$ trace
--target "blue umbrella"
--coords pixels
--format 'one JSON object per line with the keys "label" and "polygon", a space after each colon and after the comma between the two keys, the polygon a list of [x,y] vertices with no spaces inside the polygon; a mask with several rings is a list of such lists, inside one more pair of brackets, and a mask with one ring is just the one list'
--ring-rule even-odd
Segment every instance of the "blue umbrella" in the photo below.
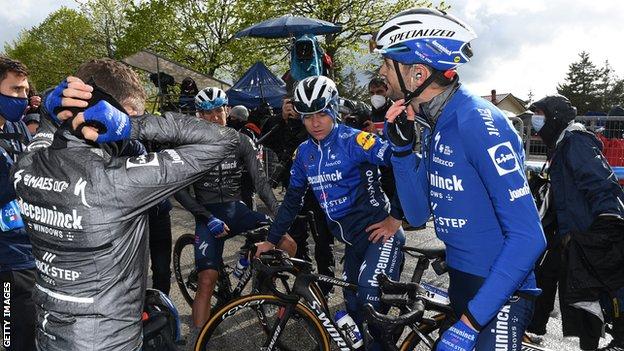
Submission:
{"label": "blue umbrella", "polygon": [[321,35],[339,32],[342,27],[326,21],[304,17],[286,15],[278,18],[269,19],[251,26],[238,32],[234,38],[240,38],[244,36],[266,38],[284,38],[293,36],[296,37],[304,34]]}

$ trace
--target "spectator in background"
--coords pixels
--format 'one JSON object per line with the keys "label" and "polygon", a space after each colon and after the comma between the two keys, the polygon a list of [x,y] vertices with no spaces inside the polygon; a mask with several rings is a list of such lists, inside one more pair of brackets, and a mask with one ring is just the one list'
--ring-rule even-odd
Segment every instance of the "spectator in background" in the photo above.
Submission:
{"label": "spectator in background", "polygon": [[27,111],[28,114],[35,113],[40,113],[39,110],[42,100],[40,95],[38,95],[36,91],[30,82],[29,83],[30,89],[28,95],[29,103]]}
{"label": "spectator in background", "polygon": [[252,140],[257,141],[257,137],[256,132],[252,131],[249,127],[247,127],[249,116],[249,111],[244,105],[238,105],[231,108],[228,115],[227,120],[227,126],[237,130],[249,136]]}
{"label": "spectator in background", "polygon": [[[386,113],[392,104],[394,102],[387,96],[388,88],[386,81],[381,77],[375,77],[369,82],[368,86],[372,108],[371,117],[373,125],[374,131],[370,131],[376,133],[385,139],[382,134]],[[390,199],[392,199],[396,193],[396,188],[394,174],[391,166],[381,166],[379,167],[381,174],[381,187]],[[413,228],[407,222],[404,222],[404,228],[406,229]],[[397,200],[396,206],[400,209],[400,204]]]}
{"label": "spectator in background", "polygon": [[369,83],[368,87],[372,108],[371,119],[378,133],[382,132],[386,113],[392,104],[393,102],[387,95],[388,87],[386,81],[380,77],[374,77]]}
{"label": "spectator in background", "polygon": [[4,329],[3,345],[9,351],[29,351],[35,349],[35,335],[36,321],[35,306],[32,295],[35,284],[35,262],[30,241],[25,229],[18,207],[13,183],[9,177],[9,169],[17,160],[31,138],[27,128],[21,119],[28,106],[27,96],[29,89],[27,68],[20,62],[0,56],[0,107],[0,269],[0,280],[5,294],[2,300],[2,316],[0,320]]}
{"label": "spectator in background", "polygon": [[[601,334],[603,319],[614,321],[613,340],[606,348],[599,349],[606,351],[624,350],[624,321],[622,317],[617,318],[624,310],[622,302],[624,283],[624,259],[622,255],[624,251],[624,193],[601,151],[602,143],[580,123],[574,123],[576,110],[565,96],[546,96],[529,107],[535,114],[532,119],[533,126],[548,148],[549,157],[544,172],[550,180],[550,188],[540,209],[542,221],[550,214],[555,216],[556,225],[549,244],[549,250],[536,271],[537,283],[544,293],[538,299],[534,316],[528,331],[538,334],[545,334],[548,315],[552,309],[556,286],[556,276],[560,274],[559,291],[564,336],[579,336],[581,350],[596,350]],[[559,250],[563,250],[563,262],[559,262]]]}
{"label": "spectator in background", "polygon": [[194,115],[196,111],[195,106],[195,96],[200,92],[194,80],[190,77],[185,77],[180,85],[180,95],[178,105],[180,112],[186,114]]}

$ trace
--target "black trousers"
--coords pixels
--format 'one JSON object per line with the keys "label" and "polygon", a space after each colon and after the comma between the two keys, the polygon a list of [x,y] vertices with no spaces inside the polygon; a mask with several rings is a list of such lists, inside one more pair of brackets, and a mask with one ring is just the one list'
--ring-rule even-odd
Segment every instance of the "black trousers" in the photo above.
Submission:
{"label": "black trousers", "polygon": [[36,313],[35,309],[35,305],[32,299],[32,292],[34,288],[35,280],[35,269],[27,269],[14,271],[0,272],[0,279],[2,282],[2,313],[0,314],[2,322],[3,337],[1,345],[5,347],[7,351],[28,351],[35,350]]}
{"label": "black trousers", "polygon": [[[311,190],[308,190],[305,196],[303,206],[300,215],[307,214],[310,210],[314,213],[317,235],[313,237],[315,244],[314,254],[317,267],[318,273],[334,277],[335,263],[333,248],[334,239],[327,224],[325,215],[318,202]],[[295,257],[306,260],[311,261],[309,249],[307,241],[309,234],[307,220],[297,219],[290,227],[289,233],[297,244],[297,252]],[[321,289],[326,295],[331,289],[330,285],[320,284]]]}
{"label": "black trousers", "polygon": [[527,329],[528,332],[534,333],[540,335],[546,334],[546,328],[550,315],[554,308],[558,284],[561,274],[562,249],[560,243],[557,244],[547,250],[542,260],[538,262],[535,271],[537,287],[542,289],[542,293],[537,298],[535,302],[535,307],[532,320]]}
{"label": "black trousers", "polygon": [[169,211],[159,211],[159,206],[154,206],[148,210],[149,220],[149,244],[150,252],[153,288],[159,290],[168,295],[170,290],[171,276],[172,237],[170,215]]}

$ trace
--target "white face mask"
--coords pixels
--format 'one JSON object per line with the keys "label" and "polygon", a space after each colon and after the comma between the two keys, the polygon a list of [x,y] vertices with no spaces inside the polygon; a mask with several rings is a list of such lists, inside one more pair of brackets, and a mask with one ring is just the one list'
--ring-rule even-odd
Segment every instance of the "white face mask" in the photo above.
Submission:
{"label": "white face mask", "polygon": [[372,95],[370,99],[372,106],[376,109],[378,109],[382,107],[386,104],[386,99],[384,96],[380,95]]}
{"label": "white face mask", "polygon": [[531,121],[533,128],[536,132],[539,132],[541,130],[545,123],[545,116],[543,115],[533,115]]}

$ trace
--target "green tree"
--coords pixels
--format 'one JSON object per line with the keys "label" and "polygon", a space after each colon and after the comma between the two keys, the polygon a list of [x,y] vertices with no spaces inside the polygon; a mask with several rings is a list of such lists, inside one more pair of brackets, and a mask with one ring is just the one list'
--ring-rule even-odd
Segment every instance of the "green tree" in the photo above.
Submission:
{"label": "green tree", "polygon": [[604,65],[600,70],[600,77],[597,83],[597,88],[600,100],[601,111],[608,112],[613,106],[620,105],[624,102],[624,79],[619,79],[615,72],[607,60]]}
{"label": "green tree", "polygon": [[[129,8],[127,12],[129,27],[117,46],[117,56],[122,57],[145,48],[153,50],[206,74],[235,78],[256,61],[261,60],[276,72],[286,71],[288,63],[289,40],[243,38],[239,40],[233,39],[234,34],[246,27],[266,19],[288,14],[321,19],[341,25],[343,29],[338,33],[324,36],[322,40],[325,51],[335,60],[335,76],[339,81],[343,76],[340,72],[346,67],[359,65],[358,58],[366,52],[364,36],[373,33],[392,15],[407,8],[419,6],[431,6],[431,0],[308,0],[304,1],[278,0],[152,0]],[[439,7],[446,8],[445,2],[440,2]]]}
{"label": "green tree", "polygon": [[117,54],[117,46],[119,41],[124,37],[129,25],[127,13],[133,7],[133,0],[83,0],[80,4],[80,10],[89,20],[93,27],[96,33],[95,37],[98,44],[106,48],[106,57],[121,59]]}
{"label": "green tree", "polygon": [[601,72],[591,60],[588,53],[584,51],[579,54],[579,61],[570,64],[564,83],[558,85],[557,90],[559,94],[566,96],[577,109],[579,115],[583,115],[590,111],[600,111],[601,107],[600,95],[598,89],[598,82]]}
{"label": "green tree", "polygon": [[608,112],[612,106],[619,105],[624,103],[624,79],[619,79],[607,59],[603,67],[598,67],[591,61],[588,53],[583,51],[579,55],[579,61],[571,63],[564,83],[558,85],[557,89],[560,94],[566,96],[577,109],[579,115],[583,115],[590,111],[599,112]]}
{"label": "green tree", "polygon": [[73,74],[81,63],[90,59],[104,56],[106,51],[104,47],[97,42],[95,31],[89,20],[82,14],[74,10],[63,7],[52,13],[40,24],[30,29],[23,31],[16,40],[4,47],[5,54],[10,57],[19,60],[28,66],[31,73],[30,79],[39,90],[55,85],[68,75]]}
{"label": "green tree", "polygon": [[279,7],[275,6],[273,1],[259,0],[251,2],[240,0],[153,0],[130,8],[127,13],[130,24],[124,37],[118,42],[119,56],[124,56],[146,48],[153,50],[206,74],[213,75],[219,70],[220,74],[229,75],[240,74],[256,61],[263,60],[269,66],[283,59],[283,41],[253,40],[254,39],[234,40],[234,35],[240,30],[252,24],[279,14]]}
{"label": "green tree", "polygon": [[340,97],[346,98],[352,100],[360,101],[368,103],[369,98],[368,89],[366,84],[361,84],[358,80],[357,75],[355,70],[351,69],[345,74],[343,78],[339,80],[338,89],[340,93]]}

